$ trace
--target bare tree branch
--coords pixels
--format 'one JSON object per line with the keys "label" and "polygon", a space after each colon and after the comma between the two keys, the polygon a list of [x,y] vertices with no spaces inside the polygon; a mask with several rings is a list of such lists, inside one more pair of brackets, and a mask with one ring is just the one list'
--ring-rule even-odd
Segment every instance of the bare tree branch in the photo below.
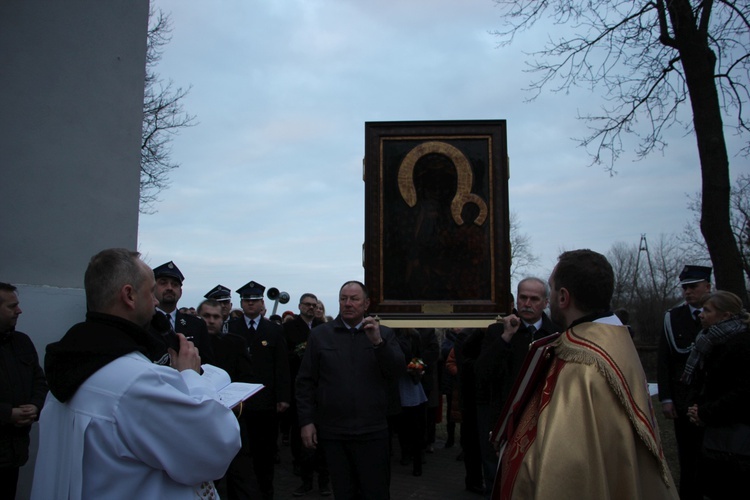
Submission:
{"label": "bare tree branch", "polygon": [[517,212],[511,212],[509,222],[510,227],[511,257],[511,280],[517,280],[522,278],[527,270],[537,265],[540,260],[539,256],[532,252],[531,243],[531,239],[529,235],[521,232],[520,220]]}
{"label": "bare tree branch", "polygon": [[190,88],[175,87],[171,79],[165,83],[154,70],[163,55],[163,48],[171,39],[171,24],[168,16],[160,10],[151,12],[147,39],[146,72],[144,92],[142,138],[141,146],[140,211],[145,214],[155,212],[154,206],[158,199],[158,194],[169,186],[169,173],[180,166],[171,159],[171,140],[182,128],[195,125],[195,117],[185,112],[182,103]]}
{"label": "bare tree branch", "polygon": [[[610,173],[614,173],[614,163],[631,144],[623,138],[630,135],[637,139],[636,156],[641,158],[666,147],[665,131],[676,125],[695,135],[702,173],[701,229],[713,262],[717,283],[748,301],[741,260],[729,219],[729,157],[724,136],[725,117],[734,116],[734,129],[738,135],[750,131],[748,110],[750,73],[750,2],[723,0],[571,0],[495,0],[500,7],[502,28],[496,32],[501,45],[511,43],[517,33],[531,29],[539,20],[548,19],[561,28],[565,35],[550,35],[542,49],[530,53],[529,69],[540,76],[529,84],[533,99],[545,89],[561,93],[580,86],[598,90],[605,102],[600,112],[578,115],[589,124],[590,135],[577,139],[592,157],[592,163],[603,165]],[[692,121],[683,123],[683,104],[689,104]],[[750,154],[748,141],[738,154]]]}

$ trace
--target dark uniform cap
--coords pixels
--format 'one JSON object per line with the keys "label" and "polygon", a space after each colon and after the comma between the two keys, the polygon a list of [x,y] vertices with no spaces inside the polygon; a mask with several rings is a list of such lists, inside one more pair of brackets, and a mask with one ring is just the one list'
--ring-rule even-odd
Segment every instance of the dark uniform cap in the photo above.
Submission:
{"label": "dark uniform cap", "polygon": [[263,295],[265,290],[264,286],[253,281],[251,281],[236,290],[239,295],[241,299],[249,299],[254,300],[263,299]]}
{"label": "dark uniform cap", "polygon": [[710,282],[712,270],[712,268],[703,266],[685,265],[679,276],[680,281],[679,284],[682,285],[705,281]]}
{"label": "dark uniform cap", "polygon": [[219,284],[204,295],[205,299],[212,299],[218,301],[229,301],[231,298],[231,291],[230,289]]}
{"label": "dark uniform cap", "polygon": [[166,276],[176,278],[181,284],[184,280],[184,276],[176,265],[171,261],[170,261],[153,269],[155,279],[158,279],[159,277]]}

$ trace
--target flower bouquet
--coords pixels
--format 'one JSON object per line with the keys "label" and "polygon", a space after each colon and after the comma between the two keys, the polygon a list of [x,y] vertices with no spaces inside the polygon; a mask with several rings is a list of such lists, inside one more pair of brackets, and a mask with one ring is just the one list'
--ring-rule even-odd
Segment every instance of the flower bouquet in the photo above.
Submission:
{"label": "flower bouquet", "polygon": [[298,344],[297,345],[294,349],[294,352],[300,359],[303,358],[306,348],[307,342],[303,342]]}
{"label": "flower bouquet", "polygon": [[421,358],[414,357],[407,365],[407,371],[412,378],[415,384],[420,381],[426,367],[426,365]]}

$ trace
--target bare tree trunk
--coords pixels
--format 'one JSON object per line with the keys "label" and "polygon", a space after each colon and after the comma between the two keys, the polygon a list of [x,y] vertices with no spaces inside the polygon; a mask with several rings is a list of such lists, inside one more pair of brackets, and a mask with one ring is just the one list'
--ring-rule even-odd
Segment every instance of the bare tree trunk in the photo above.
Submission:
{"label": "bare tree trunk", "polygon": [[743,273],[742,260],[730,225],[730,187],[729,162],[723,130],[720,104],[714,76],[716,57],[707,42],[707,35],[696,22],[690,2],[686,0],[673,0],[667,4],[690,97],[702,174],[701,232],[704,236],[714,268],[716,287],[737,294],[747,305],[748,299]]}

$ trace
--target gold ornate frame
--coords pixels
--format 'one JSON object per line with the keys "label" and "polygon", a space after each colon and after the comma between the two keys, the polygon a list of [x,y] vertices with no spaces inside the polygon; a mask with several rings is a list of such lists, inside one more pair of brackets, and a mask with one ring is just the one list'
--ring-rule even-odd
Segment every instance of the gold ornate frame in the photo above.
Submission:
{"label": "gold ornate frame", "polygon": [[412,122],[366,122],[364,171],[365,193],[365,238],[364,253],[365,283],[370,291],[370,312],[379,316],[384,323],[393,326],[485,326],[507,311],[510,300],[510,261],[506,124],[504,120]]}

